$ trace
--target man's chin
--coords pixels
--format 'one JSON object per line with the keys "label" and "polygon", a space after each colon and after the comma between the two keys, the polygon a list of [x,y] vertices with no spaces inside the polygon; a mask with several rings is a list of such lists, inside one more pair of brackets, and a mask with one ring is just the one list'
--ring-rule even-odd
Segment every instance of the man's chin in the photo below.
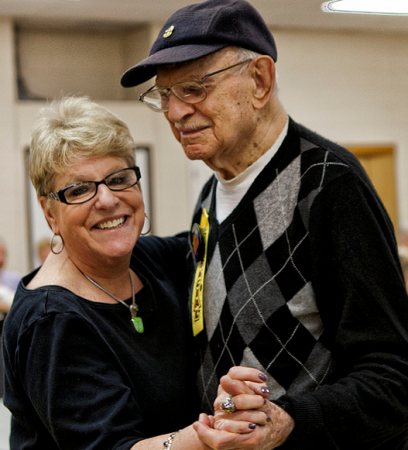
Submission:
{"label": "man's chin", "polygon": [[200,144],[190,144],[188,145],[183,145],[183,148],[186,155],[188,159],[193,160],[204,160],[206,155],[204,145]]}

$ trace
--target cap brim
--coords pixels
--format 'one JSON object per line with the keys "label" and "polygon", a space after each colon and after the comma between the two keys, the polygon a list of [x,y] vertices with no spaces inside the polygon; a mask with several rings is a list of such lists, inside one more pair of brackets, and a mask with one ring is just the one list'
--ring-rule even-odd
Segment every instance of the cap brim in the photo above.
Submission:
{"label": "cap brim", "polygon": [[192,45],[181,45],[160,50],[126,71],[121,78],[121,85],[124,87],[134,87],[154,77],[157,73],[157,66],[164,65],[184,63],[198,59],[216,52],[230,45],[230,44],[199,45],[196,44]]}

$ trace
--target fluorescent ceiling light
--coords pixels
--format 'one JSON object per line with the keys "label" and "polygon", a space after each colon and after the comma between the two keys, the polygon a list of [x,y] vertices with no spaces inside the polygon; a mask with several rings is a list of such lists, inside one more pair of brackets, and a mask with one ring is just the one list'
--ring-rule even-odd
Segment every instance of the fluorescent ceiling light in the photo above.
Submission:
{"label": "fluorescent ceiling light", "polygon": [[359,13],[364,14],[404,15],[408,15],[408,0],[335,0],[322,3],[322,7],[323,11],[328,12]]}

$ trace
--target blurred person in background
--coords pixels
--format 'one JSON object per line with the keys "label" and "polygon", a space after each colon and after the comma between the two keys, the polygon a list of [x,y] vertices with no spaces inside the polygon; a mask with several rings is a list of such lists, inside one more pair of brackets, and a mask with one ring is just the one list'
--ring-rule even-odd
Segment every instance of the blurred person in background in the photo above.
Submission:
{"label": "blurred person in background", "polygon": [[14,293],[16,290],[18,285],[21,278],[21,275],[17,272],[6,269],[7,263],[7,249],[6,244],[4,239],[0,237],[0,287],[7,288],[8,291]]}
{"label": "blurred person in background", "polygon": [[[17,272],[10,271],[6,269],[7,259],[7,250],[5,240],[0,237],[0,338],[1,340],[3,326],[5,318],[11,307],[17,287],[21,277]],[[3,397],[4,394],[3,377],[2,344],[0,346],[0,397]]]}
{"label": "blurred person in background", "polygon": [[20,274],[14,271],[10,271],[6,269],[7,261],[7,251],[6,244],[4,239],[0,238],[0,314],[1,322],[4,318],[4,314],[8,312],[11,306],[14,296],[16,290],[21,278]]}

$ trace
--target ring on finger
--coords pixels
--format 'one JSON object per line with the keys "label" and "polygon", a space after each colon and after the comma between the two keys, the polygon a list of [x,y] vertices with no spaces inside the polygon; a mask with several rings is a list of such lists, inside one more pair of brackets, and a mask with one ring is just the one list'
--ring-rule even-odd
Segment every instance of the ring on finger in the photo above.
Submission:
{"label": "ring on finger", "polygon": [[232,400],[231,396],[228,396],[224,401],[220,403],[220,407],[223,412],[226,413],[232,413],[236,411],[236,407],[233,401]]}

